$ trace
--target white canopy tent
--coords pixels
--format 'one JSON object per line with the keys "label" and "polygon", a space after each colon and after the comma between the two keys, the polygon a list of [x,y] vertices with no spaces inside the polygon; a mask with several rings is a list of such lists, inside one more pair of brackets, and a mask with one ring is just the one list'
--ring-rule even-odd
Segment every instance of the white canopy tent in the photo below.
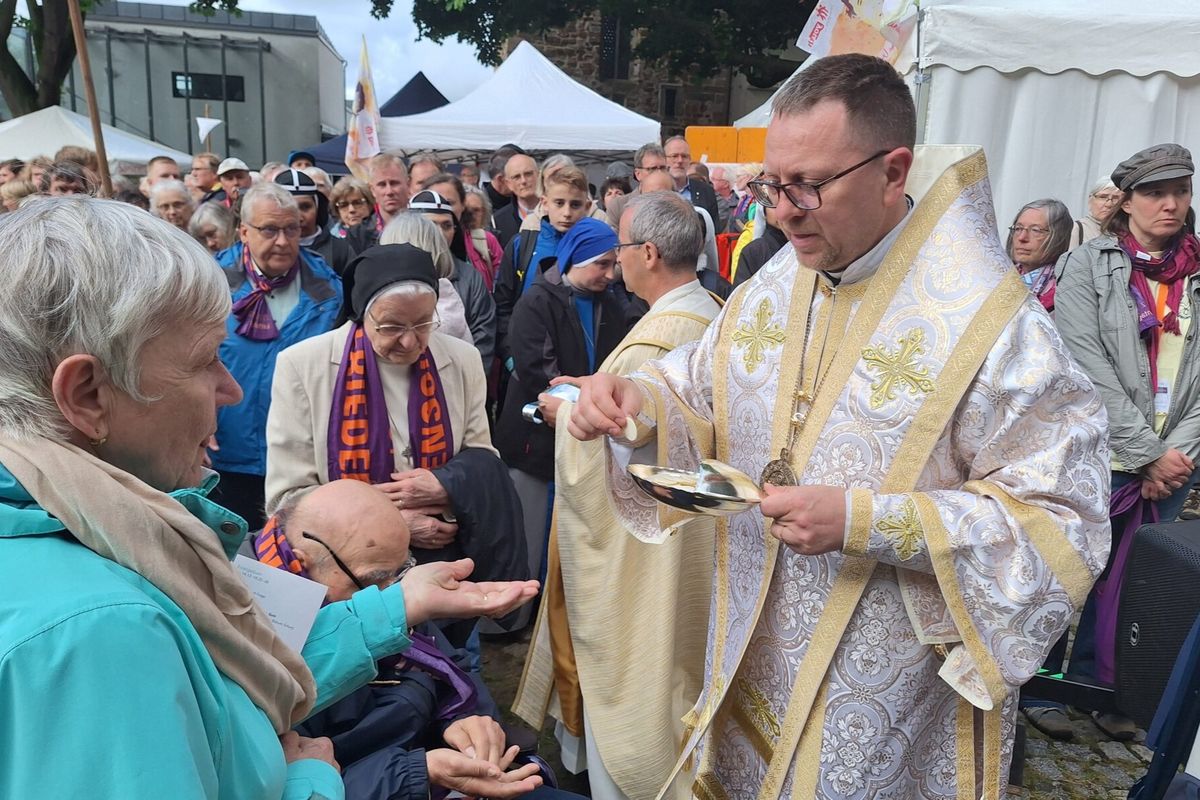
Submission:
{"label": "white canopy tent", "polygon": [[[1030,200],[1050,196],[1064,201],[1076,216],[1083,214],[1087,188],[1127,156],[1154,143],[1175,142],[1194,148],[1200,145],[1200,16],[1196,0],[1157,0],[1153,3],[1130,3],[1125,0],[923,0],[919,25],[896,63],[914,89],[918,104],[918,141],[931,144],[980,144],[987,155],[1001,228],[1006,227],[1019,207]],[[734,123],[740,126],[766,125],[770,103]]]}
{"label": "white canopy tent", "polygon": [[[70,145],[85,147],[94,150],[95,143],[89,118],[58,106],[53,106],[0,123],[0,152],[3,158],[19,158],[25,160],[41,155],[53,156],[59,148]],[[153,157],[163,155],[175,158],[184,170],[191,165],[191,155],[107,125],[102,125],[104,141],[109,160],[120,165],[144,165]]]}
{"label": "white canopy tent", "polygon": [[597,151],[628,153],[649,142],[659,140],[660,123],[619,106],[571,79],[528,42],[522,42],[483,84],[457,102],[420,114],[381,118],[380,135],[382,148],[390,150],[481,151],[490,152],[509,142],[528,150],[576,152]]}

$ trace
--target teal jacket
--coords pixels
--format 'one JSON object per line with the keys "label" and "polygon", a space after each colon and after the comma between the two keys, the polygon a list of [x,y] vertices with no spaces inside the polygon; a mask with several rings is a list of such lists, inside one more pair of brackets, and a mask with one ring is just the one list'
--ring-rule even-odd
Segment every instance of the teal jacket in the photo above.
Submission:
{"label": "teal jacket", "polygon": [[[286,764],[278,738],[268,719],[236,683],[219,672],[190,621],[173,601],[137,574],[83,547],[0,466],[0,798],[148,798],[240,800],[343,799],[342,779],[330,765],[312,759]],[[319,614],[303,651],[318,685],[317,711],[376,677],[375,661],[404,649],[409,643],[401,588],[360,590],[349,601],[327,605]],[[247,532],[244,521],[206,498],[216,476],[201,488],[174,493],[174,497],[215,531],[231,558]]]}

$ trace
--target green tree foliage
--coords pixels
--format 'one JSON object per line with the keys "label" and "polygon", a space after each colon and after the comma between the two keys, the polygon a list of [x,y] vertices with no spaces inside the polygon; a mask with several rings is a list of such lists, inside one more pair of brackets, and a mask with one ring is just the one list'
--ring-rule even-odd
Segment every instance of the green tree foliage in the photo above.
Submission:
{"label": "green tree foliage", "polygon": [[730,66],[742,71],[755,84],[767,86],[785,78],[796,66],[774,55],[795,41],[817,1],[790,2],[775,0],[660,0],[650,3],[640,0],[415,0],[413,15],[420,34],[437,42],[454,35],[475,48],[481,62],[498,64],[507,38],[518,33],[534,34],[560,26],[594,12],[619,18],[625,28],[639,31],[634,41],[632,56],[649,61],[664,61],[672,73],[684,77],[704,78]]}

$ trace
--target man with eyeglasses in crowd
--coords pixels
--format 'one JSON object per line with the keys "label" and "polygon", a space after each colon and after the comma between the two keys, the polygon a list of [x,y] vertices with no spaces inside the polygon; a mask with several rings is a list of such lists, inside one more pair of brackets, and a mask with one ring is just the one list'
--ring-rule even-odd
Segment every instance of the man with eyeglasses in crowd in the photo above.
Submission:
{"label": "man with eyeglasses in crowd", "polygon": [[651,142],[639,148],[634,155],[634,177],[638,184],[631,193],[614,197],[606,201],[606,219],[614,230],[618,228],[621,216],[631,198],[641,193],[641,184],[650,176],[656,173],[669,175],[668,161],[663,147],[656,142]]}
{"label": "man with eyeglasses in crowd", "polygon": [[668,172],[674,181],[675,190],[695,207],[706,211],[715,225],[719,219],[720,213],[714,187],[708,182],[691,175],[692,160],[690,146],[685,137],[678,135],[668,138],[664,144],[664,154],[667,160]]}
{"label": "man with eyeglasses in crowd", "polygon": [[266,181],[249,188],[243,196],[239,241],[216,256],[231,288],[233,305],[219,357],[244,391],[243,403],[219,409],[215,441],[210,453],[212,464],[222,478],[212,498],[246,519],[251,529],[262,528],[266,466],[265,431],[276,357],[286,347],[332,329],[342,304],[342,280],[319,255],[300,246],[302,223],[297,199],[280,185]]}
{"label": "man with eyeglasses in crowd", "polygon": [[766,136],[763,175],[747,184],[790,242],[737,292],[698,343],[681,346],[628,379],[599,373],[584,380],[568,426],[577,439],[609,437],[610,501],[634,534],[647,541],[665,541],[672,511],[642,494],[619,466],[636,457],[691,470],[705,457],[725,462],[763,486],[758,512],[739,513],[718,530],[705,687],[686,721],[691,731],[664,796],[845,798],[898,797],[999,799],[1005,794],[1020,686],[1032,677],[1067,626],[1105,563],[1108,550],[1109,455],[1104,404],[1040,305],[1032,302],[988,220],[994,218],[984,154],[920,151],[922,180],[910,182],[917,121],[911,93],[888,62],[858,54],[826,56],[792,78],[776,95]]}

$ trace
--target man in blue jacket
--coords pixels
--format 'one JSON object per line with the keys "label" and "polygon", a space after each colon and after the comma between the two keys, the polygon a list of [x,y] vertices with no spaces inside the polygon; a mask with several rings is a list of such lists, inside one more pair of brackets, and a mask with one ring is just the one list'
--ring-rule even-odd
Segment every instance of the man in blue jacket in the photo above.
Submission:
{"label": "man in blue jacket", "polygon": [[246,519],[252,529],[263,527],[264,483],[266,460],[265,429],[276,357],[283,349],[333,328],[342,302],[341,280],[319,255],[300,247],[301,223],[296,198],[274,183],[261,183],[248,190],[243,198],[240,241],[216,256],[232,291],[233,311],[227,323],[227,337],[220,350],[220,358],[244,391],[242,403],[219,410],[216,440],[211,453],[212,464],[222,477],[213,499]]}

